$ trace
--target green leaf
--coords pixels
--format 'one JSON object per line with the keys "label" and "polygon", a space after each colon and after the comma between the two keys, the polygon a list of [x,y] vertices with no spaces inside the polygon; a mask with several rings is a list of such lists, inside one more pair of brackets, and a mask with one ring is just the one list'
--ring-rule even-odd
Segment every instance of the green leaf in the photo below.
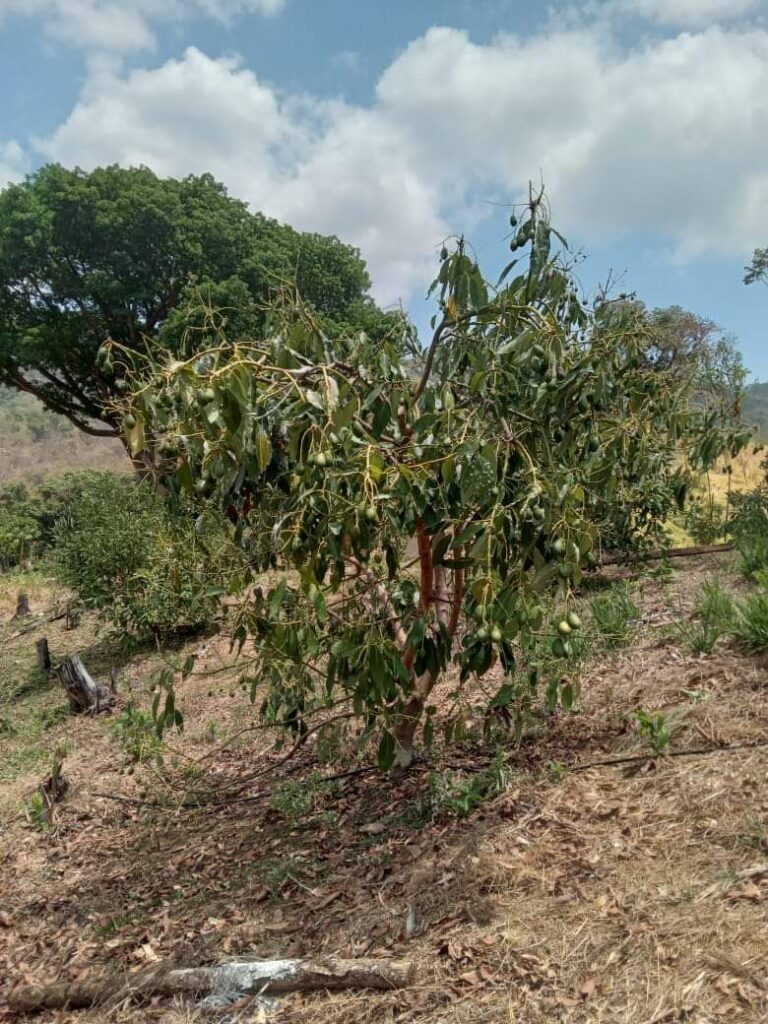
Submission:
{"label": "green leaf", "polygon": [[269,437],[263,429],[259,431],[257,438],[257,453],[258,465],[262,472],[268,468],[271,460],[272,446]]}
{"label": "green leaf", "polygon": [[379,770],[384,773],[388,772],[394,764],[396,751],[396,743],[393,735],[389,731],[384,731],[381,736],[378,748],[377,757],[377,761]]}

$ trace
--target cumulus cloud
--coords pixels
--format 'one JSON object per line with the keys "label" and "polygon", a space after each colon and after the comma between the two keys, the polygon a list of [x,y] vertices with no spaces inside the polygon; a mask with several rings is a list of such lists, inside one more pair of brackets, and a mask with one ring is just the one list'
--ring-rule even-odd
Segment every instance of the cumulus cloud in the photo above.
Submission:
{"label": "cumulus cloud", "polygon": [[410,44],[382,74],[370,107],[277,93],[234,59],[212,59],[195,48],[156,69],[126,72],[97,66],[68,120],[37,146],[45,157],[88,167],[109,162],[144,163],[167,175],[210,170],[252,206],[306,229],[334,232],[360,246],[371,267],[378,297],[386,302],[422,289],[440,240],[448,230],[471,230],[485,199],[505,201],[520,195],[529,178],[543,174],[559,222],[586,242],[637,232],[662,234],[683,259],[703,253],[743,255],[768,237],[768,82],[768,31],[718,28],[652,41],[634,51],[621,48],[604,27],[559,28],[526,40],[509,34],[481,46],[456,29],[434,28]]}
{"label": "cumulus cloud", "polygon": [[181,20],[197,16],[204,16],[225,21],[239,14],[254,13],[268,15],[277,13],[285,4],[285,0],[0,0],[0,24],[6,16],[38,17],[43,19],[46,33],[67,43],[89,49],[105,49],[119,52],[153,48],[155,41],[152,25],[155,21]]}

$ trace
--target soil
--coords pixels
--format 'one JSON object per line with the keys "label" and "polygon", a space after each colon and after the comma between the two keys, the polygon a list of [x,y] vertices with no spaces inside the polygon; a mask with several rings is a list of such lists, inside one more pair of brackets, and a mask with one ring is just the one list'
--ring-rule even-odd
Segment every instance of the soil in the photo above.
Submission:
{"label": "soil", "polygon": [[[489,743],[473,729],[465,742],[431,752],[400,778],[383,778],[366,762],[334,758],[312,738],[290,758],[262,728],[238,682],[248,664],[233,662],[224,639],[198,638],[186,646],[200,655],[194,674],[178,686],[186,731],[170,738],[162,759],[131,760],[112,725],[121,715],[56,719],[64,694],[34,673],[34,642],[46,634],[55,658],[79,649],[91,674],[103,682],[116,669],[120,704],[147,704],[152,671],[180,652],[120,651],[86,617],[74,631],[49,618],[53,595],[32,590],[33,619],[20,627],[2,608],[0,671],[8,720],[0,761],[0,975],[8,982],[76,980],[97,971],[136,970],[163,961],[190,966],[237,958],[332,954],[413,959],[418,965],[418,984],[399,992],[284,997],[269,1014],[247,1001],[223,1015],[162,1001],[37,1015],[41,1023],[244,1021],[447,1024],[495,1022],[756,1022],[768,1019],[768,745],[768,662],[721,642],[708,656],[691,654],[684,631],[702,582],[715,573],[737,592],[744,590],[728,557],[692,560],[638,581],[634,595],[642,614],[628,645],[612,652],[597,648],[582,670],[577,711],[540,717],[518,745],[497,731]],[[35,821],[29,805],[57,746],[67,744],[62,770],[71,785],[50,826]],[[459,797],[503,760],[504,786],[462,818]],[[670,743],[658,756],[636,724],[635,710],[662,711]]]}

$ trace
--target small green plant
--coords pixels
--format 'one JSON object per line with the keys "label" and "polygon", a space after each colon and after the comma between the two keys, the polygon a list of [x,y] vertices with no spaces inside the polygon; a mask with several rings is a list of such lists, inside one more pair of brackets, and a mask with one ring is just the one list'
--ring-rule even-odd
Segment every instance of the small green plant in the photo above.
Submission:
{"label": "small green plant", "polygon": [[151,713],[129,705],[115,720],[111,726],[112,733],[121,745],[132,762],[144,762],[158,756],[162,749],[162,743],[157,732],[156,724]]}
{"label": "small green plant", "polygon": [[656,756],[661,756],[667,753],[671,742],[672,734],[668,724],[667,715],[661,711],[649,712],[639,708],[634,715],[640,736],[646,740]]}
{"label": "small green plant", "polygon": [[561,762],[555,761],[551,761],[547,763],[545,770],[546,776],[550,783],[560,785],[564,780],[567,773],[567,765]]}
{"label": "small green plant", "polygon": [[759,593],[749,597],[739,605],[737,618],[734,628],[734,635],[738,642],[747,650],[753,653],[761,653],[768,650],[768,590],[764,590]]}
{"label": "small green plant", "polygon": [[503,793],[509,788],[513,778],[513,771],[508,762],[504,749],[500,747],[497,751],[487,770],[486,775],[488,783],[488,796],[499,795]]}
{"label": "small green plant", "polygon": [[699,689],[697,690],[684,690],[683,692],[692,704],[700,704],[710,699],[710,691],[706,689]]}
{"label": "small green plant", "polygon": [[488,787],[488,779],[481,773],[464,778],[451,772],[438,774],[433,774],[430,781],[431,801],[434,819],[443,816],[461,818],[467,817],[486,798]]}
{"label": "small green plant", "polygon": [[270,803],[273,808],[283,814],[289,821],[296,822],[308,818],[314,810],[317,792],[319,776],[311,776],[307,779],[287,781],[276,786],[270,797]]}
{"label": "small green plant", "polygon": [[694,654],[711,653],[719,640],[733,628],[736,616],[735,602],[717,581],[709,580],[704,583],[696,599],[692,621],[678,624],[677,629]]}
{"label": "small green plant", "polygon": [[704,621],[710,623],[721,626],[724,631],[731,627],[735,619],[735,605],[732,597],[716,580],[708,580],[703,584],[695,603],[695,614]]}
{"label": "small green plant", "polygon": [[738,838],[740,845],[752,849],[763,851],[768,851],[768,830],[764,821],[757,817],[748,822],[743,833]]}
{"label": "small green plant", "polygon": [[46,731],[55,727],[65,721],[70,717],[70,710],[68,706],[64,704],[53,707],[43,708],[39,713],[39,720],[42,730]]}
{"label": "small green plant", "polygon": [[12,737],[17,735],[18,731],[12,719],[6,715],[0,715],[0,736]]}
{"label": "small green plant", "polygon": [[640,610],[633,600],[627,587],[622,587],[592,600],[591,605],[592,620],[604,646],[610,648],[617,648],[625,645],[631,637],[634,624],[640,618]]}
{"label": "small green plant", "polygon": [[27,800],[24,805],[24,812],[28,821],[32,826],[40,831],[44,831],[51,827],[51,823],[49,817],[49,809],[41,793],[38,788]]}

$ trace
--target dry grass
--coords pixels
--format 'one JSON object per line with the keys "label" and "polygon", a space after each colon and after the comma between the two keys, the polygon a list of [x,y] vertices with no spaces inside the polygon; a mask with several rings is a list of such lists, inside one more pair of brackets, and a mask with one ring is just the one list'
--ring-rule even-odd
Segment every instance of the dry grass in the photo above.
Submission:
{"label": "dry grass", "polygon": [[[645,579],[640,592],[644,621],[630,648],[587,665],[580,714],[556,716],[514,759],[511,789],[461,821],[444,816],[418,823],[408,816],[429,784],[429,771],[418,769],[400,781],[362,775],[316,795],[312,808],[293,815],[268,799],[194,811],[163,812],[97,799],[94,790],[135,798],[140,791],[167,792],[150,764],[125,775],[125,757],[100,720],[66,724],[74,749],[65,763],[74,788],[55,829],[40,834],[16,816],[0,826],[0,854],[7,868],[0,883],[8,925],[0,928],[0,968],[10,976],[75,977],[95,967],[139,967],[158,958],[193,963],[240,955],[275,956],[300,953],[413,957],[419,963],[420,983],[407,992],[285,999],[276,1020],[298,1024],[545,1022],[756,1022],[768,1019],[768,873],[738,874],[768,861],[768,748],[726,751],[725,746],[763,742],[768,732],[766,663],[723,648],[704,658],[687,654],[669,623],[690,613],[696,590],[715,567],[703,559],[670,579]],[[203,641],[207,674],[193,676],[180,692],[189,727],[166,762],[166,772],[182,789],[200,781],[188,761],[214,752],[208,723],[216,717],[218,737],[247,723],[221,641]],[[589,762],[647,750],[632,717],[638,707],[663,710],[677,725],[671,748],[706,747],[708,754],[581,770]],[[202,1022],[203,1016],[178,1007],[152,1006],[40,1017],[44,1021],[124,1024]],[[219,786],[253,766],[270,739],[255,731],[209,760]],[[317,766],[311,750],[277,774],[307,790]],[[475,745],[449,753],[450,764],[471,774],[493,754]],[[137,655],[120,669],[138,694],[146,681],[147,655]],[[386,832],[373,836],[360,826],[384,821]]]}

